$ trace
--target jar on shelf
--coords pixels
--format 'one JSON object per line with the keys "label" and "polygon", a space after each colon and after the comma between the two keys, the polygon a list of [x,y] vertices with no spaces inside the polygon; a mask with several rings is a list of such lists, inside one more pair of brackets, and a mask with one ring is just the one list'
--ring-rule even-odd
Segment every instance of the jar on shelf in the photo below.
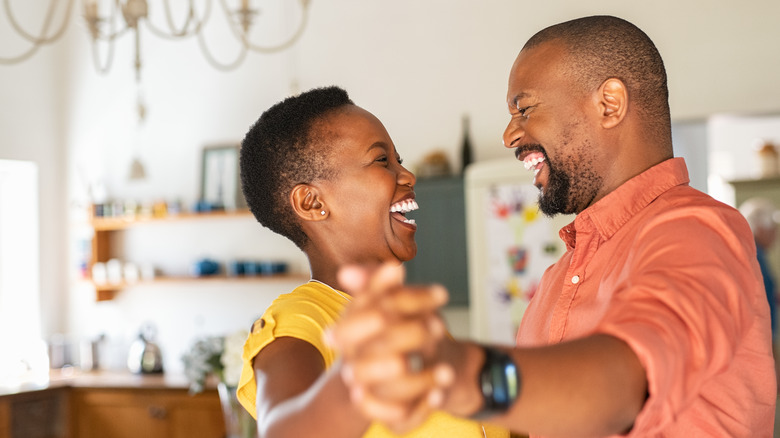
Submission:
{"label": "jar on shelf", "polygon": [[763,142],[762,146],[758,150],[759,159],[760,163],[761,177],[766,178],[778,176],[780,173],[780,163],[778,159],[778,152],[776,147],[772,143],[767,141],[768,142]]}

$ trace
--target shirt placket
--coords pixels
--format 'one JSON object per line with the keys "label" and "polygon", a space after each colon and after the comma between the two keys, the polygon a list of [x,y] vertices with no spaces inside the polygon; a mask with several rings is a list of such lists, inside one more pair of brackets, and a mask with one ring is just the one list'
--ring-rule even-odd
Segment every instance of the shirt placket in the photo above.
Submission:
{"label": "shirt placket", "polygon": [[548,342],[552,344],[561,342],[566,332],[566,324],[572,310],[573,302],[585,279],[585,269],[597,246],[596,234],[592,226],[585,226],[579,225],[576,231],[576,245],[574,245],[570,263],[562,283],[562,290],[555,305],[551,322]]}

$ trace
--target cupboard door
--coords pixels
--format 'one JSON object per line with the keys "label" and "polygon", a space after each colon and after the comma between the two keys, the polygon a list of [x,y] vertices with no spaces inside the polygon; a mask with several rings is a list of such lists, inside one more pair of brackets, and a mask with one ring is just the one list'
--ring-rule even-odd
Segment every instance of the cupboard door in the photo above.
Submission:
{"label": "cupboard door", "polygon": [[170,413],[170,428],[167,437],[178,438],[224,438],[226,434],[223,415],[219,398],[215,391],[210,391],[192,397],[185,392],[178,395]]}
{"label": "cupboard door", "polygon": [[104,438],[159,437],[165,436],[166,426],[164,420],[149,416],[148,408],[140,406],[109,405],[111,406],[91,406],[79,415],[78,424],[78,436],[85,438]]}
{"label": "cupboard door", "polygon": [[0,405],[0,437],[21,438],[61,438],[70,436],[70,429],[68,399],[68,394],[67,390],[61,388],[27,392],[14,395],[7,398]]}
{"label": "cupboard door", "polygon": [[172,438],[221,438],[225,435],[220,402],[215,390],[192,397],[184,390],[119,389],[115,390],[79,389],[74,397],[75,401],[76,424],[77,436],[87,438]]}

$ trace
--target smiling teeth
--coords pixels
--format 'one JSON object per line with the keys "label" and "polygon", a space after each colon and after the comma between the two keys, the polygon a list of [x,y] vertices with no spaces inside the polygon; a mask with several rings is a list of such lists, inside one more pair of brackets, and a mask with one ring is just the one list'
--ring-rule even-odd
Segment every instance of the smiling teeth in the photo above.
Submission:
{"label": "smiling teeth", "polygon": [[[524,166],[526,170],[530,170],[535,167],[535,166],[541,162],[545,161],[545,158],[542,156],[538,156],[540,157],[535,157],[524,161]],[[538,172],[538,169],[536,169],[536,172]]]}
{"label": "smiling teeth", "polygon": [[[404,214],[413,211],[417,210],[419,207],[417,203],[413,200],[406,200],[396,203],[391,206],[390,211],[392,213],[396,212]],[[414,223],[414,220],[408,220],[404,222]]]}

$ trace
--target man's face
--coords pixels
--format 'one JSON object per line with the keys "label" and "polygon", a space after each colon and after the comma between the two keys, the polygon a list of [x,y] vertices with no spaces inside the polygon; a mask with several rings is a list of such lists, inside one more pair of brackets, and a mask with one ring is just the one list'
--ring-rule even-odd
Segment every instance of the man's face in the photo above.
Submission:
{"label": "man's face", "polygon": [[590,94],[582,91],[566,73],[565,52],[561,44],[553,41],[522,51],[515,62],[509,77],[507,101],[511,118],[503,137],[505,147],[514,148],[518,159],[524,162],[526,168],[534,172],[534,185],[540,189],[539,202],[541,211],[547,215],[579,213],[593,202],[603,184],[602,170],[608,162],[608,157],[602,156],[599,145],[595,144],[592,128],[596,122],[591,118],[595,108]]}

